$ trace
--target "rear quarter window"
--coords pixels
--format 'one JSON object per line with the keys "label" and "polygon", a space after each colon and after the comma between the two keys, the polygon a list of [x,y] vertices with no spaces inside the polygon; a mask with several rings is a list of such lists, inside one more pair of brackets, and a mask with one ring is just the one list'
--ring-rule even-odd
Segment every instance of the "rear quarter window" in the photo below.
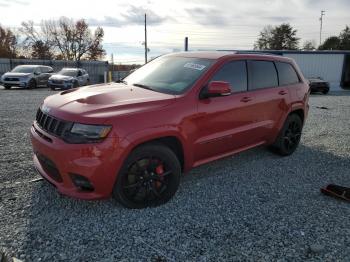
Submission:
{"label": "rear quarter window", "polygon": [[274,63],[271,61],[262,61],[252,60],[254,61],[249,61],[248,66],[249,64],[249,82],[250,84],[249,89],[253,89],[251,90],[257,89],[273,87],[277,87],[278,85],[278,81],[277,72]]}
{"label": "rear quarter window", "polygon": [[294,68],[291,64],[284,62],[276,62],[276,66],[278,71],[279,80],[279,84],[282,85],[290,85],[299,83],[300,81],[299,77]]}

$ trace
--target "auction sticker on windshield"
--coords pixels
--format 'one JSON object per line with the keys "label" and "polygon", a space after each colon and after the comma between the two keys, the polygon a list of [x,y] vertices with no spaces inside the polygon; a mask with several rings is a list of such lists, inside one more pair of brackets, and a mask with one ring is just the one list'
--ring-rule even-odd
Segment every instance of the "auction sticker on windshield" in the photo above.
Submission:
{"label": "auction sticker on windshield", "polygon": [[198,70],[200,71],[204,69],[206,66],[204,65],[192,63],[186,63],[184,66],[184,67]]}

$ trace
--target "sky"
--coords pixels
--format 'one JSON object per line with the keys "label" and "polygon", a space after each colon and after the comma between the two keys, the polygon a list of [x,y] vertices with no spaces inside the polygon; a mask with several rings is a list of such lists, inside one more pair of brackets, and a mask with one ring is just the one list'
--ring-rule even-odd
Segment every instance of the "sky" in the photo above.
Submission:
{"label": "sky", "polygon": [[320,16],[321,9],[326,11],[323,22],[323,39],[333,35],[339,35],[340,31],[350,24],[350,0],[216,0],[101,0],[97,1],[79,0],[61,0],[57,1],[43,0],[0,0],[0,24],[15,30],[19,27],[22,21],[32,20],[37,24],[46,19],[57,19],[62,16],[75,19],[86,19],[93,30],[97,26],[103,27],[105,34],[103,45],[107,53],[106,60],[110,60],[113,53],[114,63],[142,63],[144,59],[144,48],[142,44],[144,40],[144,14],[147,13],[148,27],[147,25],[148,37],[149,57],[155,57],[161,54],[183,50],[185,37],[189,37],[189,50],[196,50],[241,49],[248,50],[252,49],[260,31],[267,25],[278,25],[282,23],[290,23],[297,31],[297,36],[301,38],[301,44],[307,40],[312,40],[319,44]]}

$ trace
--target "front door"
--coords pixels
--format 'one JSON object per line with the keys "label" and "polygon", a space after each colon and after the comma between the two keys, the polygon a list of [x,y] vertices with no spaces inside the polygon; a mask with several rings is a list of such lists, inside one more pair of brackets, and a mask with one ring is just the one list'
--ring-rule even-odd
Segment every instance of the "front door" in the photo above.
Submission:
{"label": "front door", "polygon": [[230,83],[232,90],[232,94],[228,96],[200,99],[198,101],[198,114],[195,120],[195,124],[197,128],[197,136],[194,142],[194,160],[196,165],[221,156],[252,144],[254,140],[255,118],[256,113],[254,105],[255,103],[255,98],[252,92],[247,92],[247,70],[246,61],[230,61],[222,66],[212,77],[211,81],[224,81]]}

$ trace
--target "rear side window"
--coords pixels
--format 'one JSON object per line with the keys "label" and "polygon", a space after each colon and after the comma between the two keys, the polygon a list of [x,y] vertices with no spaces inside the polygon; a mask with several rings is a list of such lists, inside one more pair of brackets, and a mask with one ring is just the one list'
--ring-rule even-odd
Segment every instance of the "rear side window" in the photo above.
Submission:
{"label": "rear side window", "polygon": [[295,84],[300,82],[299,78],[294,68],[291,64],[282,62],[276,62],[276,66],[278,71],[279,80],[279,84],[282,85],[288,85]]}
{"label": "rear side window", "polygon": [[211,81],[222,81],[229,82],[231,86],[232,92],[238,92],[247,91],[247,76],[246,61],[233,61],[227,63],[220,68],[218,72],[217,71]]}
{"label": "rear side window", "polygon": [[250,85],[250,89],[258,89],[278,86],[278,81],[277,72],[274,63],[270,61],[249,61],[249,73]]}
{"label": "rear side window", "polygon": [[41,67],[41,72],[44,73],[49,73],[53,72],[53,69],[50,67]]}

